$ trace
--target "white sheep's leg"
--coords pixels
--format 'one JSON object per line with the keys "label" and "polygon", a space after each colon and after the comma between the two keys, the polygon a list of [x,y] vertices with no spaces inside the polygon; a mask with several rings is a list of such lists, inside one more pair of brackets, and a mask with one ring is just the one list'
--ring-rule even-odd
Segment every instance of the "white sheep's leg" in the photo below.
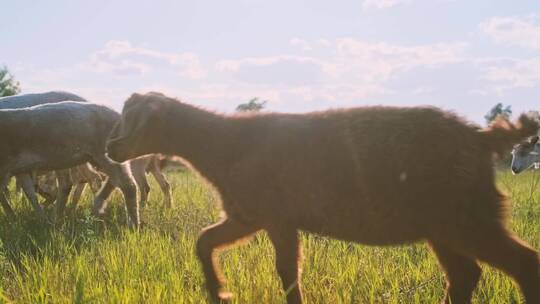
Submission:
{"label": "white sheep's leg", "polygon": [[37,213],[39,217],[46,221],[47,221],[47,218],[43,209],[39,203],[35,192],[35,187],[34,182],[32,178],[29,174],[21,174],[16,176],[18,177],[16,178],[20,179],[21,185],[23,190],[34,209]]}
{"label": "white sheep's leg", "polygon": [[89,179],[88,183],[93,194],[95,195],[100,189],[102,185],[103,180],[101,175],[97,173],[93,172],[92,171],[92,175]]}
{"label": "white sheep's leg", "polygon": [[159,167],[158,161],[156,157],[152,161],[150,169],[151,174],[153,175],[160,187],[165,197],[165,206],[166,206],[170,208],[172,207],[172,196],[170,183],[167,180],[165,176]]}
{"label": "white sheep's leg", "polygon": [[47,191],[46,191],[38,184],[36,187],[36,192],[46,200],[41,203],[45,206],[49,206],[53,204],[56,199],[56,193],[51,193]]}
{"label": "white sheep's leg", "polygon": [[86,183],[77,183],[75,186],[75,188],[72,195],[70,208],[74,210],[78,204],[78,202],[79,202],[86,185]]}
{"label": "white sheep's leg", "polygon": [[112,191],[111,186],[119,187],[124,195],[129,224],[137,228],[140,226],[139,206],[137,200],[137,188],[130,171],[129,166],[117,163],[111,160],[104,155],[99,156],[94,158],[95,163],[109,176],[105,185],[97,196],[94,203],[94,213],[103,215],[105,206],[104,201],[109,194],[104,190]]}
{"label": "white sheep's leg", "polygon": [[16,177],[15,179],[16,183],[15,184],[15,193],[17,194],[18,198],[22,198],[21,197],[23,194],[22,187],[19,180]]}
{"label": "white sheep's leg", "polygon": [[57,180],[56,174],[50,173],[45,176],[45,182],[40,184],[40,180],[36,177],[33,177],[36,192],[46,200],[42,203],[44,206],[48,206],[55,202],[58,193],[58,189]]}
{"label": "white sheep's leg", "polygon": [[110,178],[107,178],[103,184],[102,188],[99,190],[94,199],[94,204],[93,211],[94,215],[99,216],[103,215],[107,206],[107,199],[115,188],[115,187],[110,180]]}
{"label": "white sheep's leg", "polygon": [[130,163],[131,172],[139,190],[140,197],[139,204],[143,209],[148,201],[149,190],[150,192],[150,187],[147,180],[145,170],[145,164],[139,160],[135,160]]}
{"label": "white sheep's leg", "polygon": [[56,204],[56,208],[57,218],[59,219],[63,216],[65,209],[66,204],[73,185],[71,179],[71,175],[69,169],[64,170],[60,170],[56,171],[56,173],[58,184],[58,191]]}
{"label": "white sheep's leg", "polygon": [[9,198],[7,190],[7,183],[8,185],[10,179],[10,175],[9,174],[5,174],[2,176],[0,176],[0,203],[2,206],[6,215],[7,215],[9,219],[14,219],[15,215],[14,211],[13,210],[10,205]]}

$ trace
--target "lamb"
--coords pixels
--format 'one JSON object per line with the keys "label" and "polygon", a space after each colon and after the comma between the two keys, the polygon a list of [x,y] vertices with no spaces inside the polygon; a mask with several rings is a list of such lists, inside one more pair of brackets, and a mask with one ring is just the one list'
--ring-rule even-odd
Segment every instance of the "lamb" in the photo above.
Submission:
{"label": "lamb", "polygon": [[[35,171],[61,170],[85,163],[90,162],[108,175],[104,185],[96,197],[94,203],[94,213],[99,215],[104,213],[105,201],[115,187],[119,187],[123,192],[130,221],[133,226],[138,227],[140,223],[138,205],[136,199],[136,187],[128,166],[124,164],[118,164],[105,156],[105,148],[106,140],[110,131],[119,118],[118,113],[104,106],[83,102],[64,101],[59,103],[44,104],[22,109],[8,109],[0,110],[0,135],[9,145],[0,145],[0,202],[8,216],[13,216],[4,188],[11,175],[17,175],[22,178],[22,186],[31,203],[41,217],[47,219],[37,200],[29,172]],[[63,175],[59,175],[59,185],[63,184],[69,187],[60,188],[56,204],[58,217],[63,214],[67,198],[71,189],[69,179],[60,184],[61,179],[68,179]]]}
{"label": "lamb", "polygon": [[266,231],[276,251],[276,267],[289,303],[301,303],[299,230],[319,234],[343,240],[381,246],[427,241],[445,271],[447,283],[445,303],[469,303],[481,274],[480,261],[502,270],[515,279],[528,303],[540,303],[540,265],[538,252],[517,238],[504,224],[509,206],[496,187],[493,166],[493,154],[538,131],[538,124],[523,115],[516,126],[499,122],[489,128],[481,130],[451,113],[430,107],[361,107],[304,114],[257,114],[238,116],[218,115],[166,97],[150,93],[132,95],[125,103],[120,121],[114,128],[107,145],[108,156],[119,162],[150,153],[177,155],[199,172],[220,194],[225,217],[222,221],[203,230],[195,247],[205,276],[207,290],[212,301],[227,300],[231,295],[221,290],[223,281],[217,267],[216,251],[249,237],[261,229]]}
{"label": "lamb", "polygon": [[[165,206],[172,207],[172,197],[170,185],[162,171],[159,165],[160,159],[158,155],[149,155],[129,161],[129,166],[140,193],[139,205],[143,208],[146,204],[150,190],[146,175],[147,172],[153,175],[165,196]],[[57,174],[63,175],[67,174],[71,183],[75,188],[72,195],[70,208],[74,209],[78,203],[86,185],[89,184],[93,193],[96,194],[100,188],[101,183],[104,177],[100,172],[96,172],[89,164],[83,164],[63,171]],[[36,189],[40,195],[46,198],[45,204],[49,204],[53,202],[57,195],[57,180],[56,176],[53,172],[50,172],[38,177],[38,183]]]}
{"label": "lamb", "polygon": [[131,171],[139,189],[140,197],[140,204],[143,208],[148,200],[150,187],[146,178],[146,174],[147,172],[153,175],[161,190],[164,195],[165,203],[165,207],[172,208],[172,198],[171,187],[162,171],[160,164],[160,156],[155,154],[137,158],[130,161]]}
{"label": "lamb", "polygon": [[54,202],[58,194],[57,179],[57,174],[68,174],[70,181],[74,186],[75,188],[72,195],[71,202],[71,206],[75,207],[78,203],[86,185],[86,184],[90,185],[91,191],[95,194],[99,191],[102,181],[107,177],[96,171],[87,163],[67,169],[61,170],[62,172],[55,174],[56,173],[51,171],[38,175],[35,179],[37,180],[36,191],[42,196],[46,198],[45,205],[48,205]]}
{"label": "lamb", "polygon": [[540,136],[536,135],[531,137],[528,141],[521,142],[515,146],[512,151],[512,156],[511,169],[514,174],[518,174],[527,169],[533,166],[538,169],[540,162],[540,143],[538,143],[539,137]]}

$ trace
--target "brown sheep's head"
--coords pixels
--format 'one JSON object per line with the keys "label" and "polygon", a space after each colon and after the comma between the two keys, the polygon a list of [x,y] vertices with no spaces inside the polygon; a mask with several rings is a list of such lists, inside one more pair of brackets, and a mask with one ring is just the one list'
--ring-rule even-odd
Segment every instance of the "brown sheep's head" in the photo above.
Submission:
{"label": "brown sheep's head", "polygon": [[512,151],[512,158],[511,169],[514,174],[518,174],[523,171],[533,166],[533,165],[537,166],[540,161],[540,143],[538,143],[539,137],[538,135],[529,138],[529,140],[516,145],[514,147]]}
{"label": "brown sheep's head", "polygon": [[133,94],[125,103],[122,112],[121,119],[116,124],[110,134],[106,149],[109,157],[115,161],[121,162],[147,154],[153,153],[152,148],[152,143],[159,135],[156,129],[161,113],[163,113],[166,102],[163,95],[158,93],[149,93],[144,95],[138,94]]}

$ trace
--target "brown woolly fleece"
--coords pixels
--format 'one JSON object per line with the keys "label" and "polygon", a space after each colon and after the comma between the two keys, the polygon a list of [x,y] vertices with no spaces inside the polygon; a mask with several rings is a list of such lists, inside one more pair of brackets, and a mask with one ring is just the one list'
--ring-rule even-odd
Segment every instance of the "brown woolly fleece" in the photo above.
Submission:
{"label": "brown woolly fleece", "polygon": [[216,249],[222,249],[261,230],[266,231],[276,250],[276,267],[287,294],[287,303],[301,303],[299,230],[364,244],[381,246],[427,241],[444,269],[447,280],[445,303],[469,303],[481,273],[478,262],[484,262],[505,272],[516,281],[528,303],[540,303],[540,265],[538,253],[506,229],[505,220],[509,207],[495,185],[493,154],[511,147],[513,143],[538,131],[538,125],[523,115],[516,126],[501,120],[484,131],[465,122],[453,114],[430,107],[361,107],[304,114],[261,114],[229,116],[215,114],[155,93],[143,95],[134,94],[125,103],[121,120],[113,130],[108,146],[109,157],[120,162],[144,154],[157,153],[180,156],[210,182],[220,194],[226,217],[220,222],[203,230],[197,243],[197,251],[206,279],[206,285],[212,301],[227,298],[228,294],[220,291],[222,281],[215,258]]}

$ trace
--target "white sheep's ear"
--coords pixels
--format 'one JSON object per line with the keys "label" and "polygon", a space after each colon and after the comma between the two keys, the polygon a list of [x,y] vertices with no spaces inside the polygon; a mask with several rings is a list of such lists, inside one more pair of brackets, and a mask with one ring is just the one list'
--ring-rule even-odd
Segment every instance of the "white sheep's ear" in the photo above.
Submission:
{"label": "white sheep's ear", "polygon": [[540,153],[535,151],[533,151],[528,154],[532,155],[540,155]]}
{"label": "white sheep's ear", "polygon": [[534,163],[534,168],[536,169],[540,169],[540,163]]}

